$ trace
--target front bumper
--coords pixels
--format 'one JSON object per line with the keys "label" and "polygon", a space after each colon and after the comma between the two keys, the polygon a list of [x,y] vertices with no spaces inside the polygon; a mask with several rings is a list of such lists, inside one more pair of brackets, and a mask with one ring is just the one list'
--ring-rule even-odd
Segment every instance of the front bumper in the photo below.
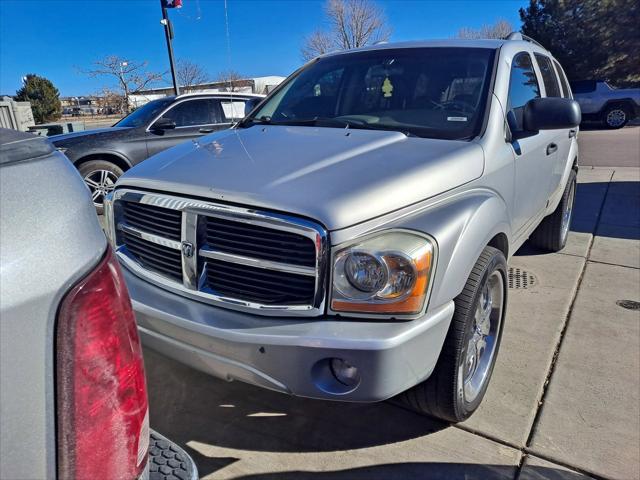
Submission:
{"label": "front bumper", "polygon": [[[124,268],[125,275],[143,344],[161,353],[202,371],[227,380],[238,380],[281,392],[303,397],[361,402],[371,402],[384,400],[404,391],[427,378],[435,367],[454,309],[452,301],[413,321],[347,320],[331,317],[301,318],[291,317],[283,318],[259,316],[220,308],[198,302],[166,291],[143,280]],[[358,368],[360,380],[356,387],[346,387],[333,376],[330,366],[331,358],[339,358]]]}

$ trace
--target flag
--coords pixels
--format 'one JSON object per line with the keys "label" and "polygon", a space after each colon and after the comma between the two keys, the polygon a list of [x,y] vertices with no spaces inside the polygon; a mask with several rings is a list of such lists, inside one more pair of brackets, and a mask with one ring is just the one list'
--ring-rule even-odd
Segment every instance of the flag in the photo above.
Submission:
{"label": "flag", "polygon": [[163,8],[181,8],[182,6],[182,0],[162,0],[162,4]]}

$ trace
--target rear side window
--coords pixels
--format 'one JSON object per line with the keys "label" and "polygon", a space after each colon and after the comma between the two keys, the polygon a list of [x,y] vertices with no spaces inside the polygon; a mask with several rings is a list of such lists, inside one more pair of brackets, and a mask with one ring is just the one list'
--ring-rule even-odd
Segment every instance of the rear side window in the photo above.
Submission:
{"label": "rear side window", "polygon": [[511,70],[508,103],[508,119],[510,128],[514,131],[518,131],[522,130],[522,118],[524,106],[529,100],[540,97],[540,91],[538,81],[533,66],[532,60],[529,54],[524,52],[519,54],[514,58]]}
{"label": "rear side window", "polygon": [[562,68],[558,62],[554,60],[553,62],[556,69],[557,74],[563,89],[564,95],[563,93],[564,98],[571,98],[571,94],[566,77]]}
{"label": "rear side window", "polygon": [[219,111],[220,107],[218,100],[208,99],[196,99],[181,102],[164,114],[162,118],[168,118],[174,121],[177,127],[183,127],[215,124],[221,122],[221,116]]}
{"label": "rear side window", "polygon": [[222,100],[221,104],[223,116],[223,121],[226,123],[230,123],[244,118],[245,114],[245,100]]}
{"label": "rear side window", "polygon": [[575,81],[570,83],[572,90],[574,94],[582,94],[594,92],[596,89],[596,81],[588,80],[582,81]]}
{"label": "rear side window", "polygon": [[541,71],[547,97],[561,97],[562,95],[557,78],[549,57],[536,53],[535,56],[539,67]]}

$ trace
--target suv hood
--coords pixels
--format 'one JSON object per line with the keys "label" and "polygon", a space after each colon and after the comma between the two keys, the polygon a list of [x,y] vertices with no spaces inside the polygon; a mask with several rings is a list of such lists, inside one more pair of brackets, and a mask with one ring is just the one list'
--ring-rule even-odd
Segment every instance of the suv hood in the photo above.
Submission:
{"label": "suv hood", "polygon": [[478,178],[483,173],[484,157],[482,147],[472,142],[407,137],[400,132],[292,126],[254,126],[247,129],[232,129],[187,142],[158,154],[125,173],[118,183],[119,187],[132,186],[194,197],[198,197],[302,215],[320,222],[329,230],[344,228],[428,198]]}

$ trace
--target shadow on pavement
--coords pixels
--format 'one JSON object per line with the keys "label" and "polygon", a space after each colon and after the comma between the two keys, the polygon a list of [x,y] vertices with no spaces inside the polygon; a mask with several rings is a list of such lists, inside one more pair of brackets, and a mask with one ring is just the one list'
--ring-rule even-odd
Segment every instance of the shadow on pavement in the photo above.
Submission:
{"label": "shadow on pavement", "polygon": [[[403,463],[387,464],[341,470],[320,472],[296,471],[248,475],[235,477],[235,480],[360,480],[401,480],[410,479],[433,480],[490,480],[498,478],[513,478],[515,471],[515,467],[496,465],[416,462],[414,463]],[[551,468],[528,466],[520,476],[520,480],[584,480],[588,477],[573,472]]]}
{"label": "shadow on pavement", "polygon": [[[640,240],[640,214],[638,210],[638,201],[640,197],[640,182],[628,181],[624,182],[604,182],[578,183],[571,227],[571,232],[588,233],[604,237],[636,240]],[[550,253],[532,245],[528,240],[516,253],[517,256],[540,255]]]}
{"label": "shadow on pavement", "polygon": [[[394,443],[429,435],[449,426],[386,403],[370,404],[352,404],[341,402],[328,402],[291,397],[237,382],[228,383],[192,369],[150,350],[144,350],[150,397],[151,426],[184,447],[195,461],[201,477],[212,475],[237,462],[248,452],[298,453],[335,452],[336,459],[350,455],[350,450]],[[426,462],[400,462],[341,469],[336,465],[332,470],[322,471],[295,470],[233,476],[234,480],[465,480],[514,479],[517,469],[516,465],[488,465],[468,463]],[[584,480],[588,477],[558,469],[527,465],[519,476],[519,480]],[[193,443],[238,450],[239,456],[210,456],[197,451]]]}
{"label": "shadow on pavement", "polygon": [[[384,445],[424,436],[446,428],[447,424],[421,416],[388,403],[362,404],[313,400],[288,396],[238,382],[225,382],[189,368],[149,350],[145,350],[145,363],[149,387],[151,422],[153,428],[183,445],[193,441],[220,447],[252,451],[279,452],[330,452]],[[231,459],[218,459],[223,463]]]}

